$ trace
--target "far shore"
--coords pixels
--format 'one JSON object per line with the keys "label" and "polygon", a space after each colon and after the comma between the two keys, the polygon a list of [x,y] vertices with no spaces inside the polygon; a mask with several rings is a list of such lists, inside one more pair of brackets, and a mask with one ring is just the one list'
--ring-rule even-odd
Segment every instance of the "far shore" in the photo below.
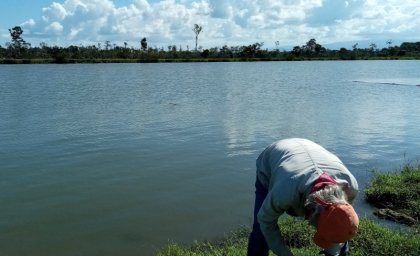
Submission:
{"label": "far shore", "polygon": [[0,59],[0,64],[88,64],[111,63],[191,63],[196,62],[200,63],[207,62],[254,62],[287,61],[355,61],[378,60],[420,60],[420,56],[418,57],[382,57],[358,58],[345,60],[338,58],[295,58],[297,57],[285,58],[179,58],[157,59],[126,59],[122,58],[116,59],[50,59],[52,58],[44,59],[8,59],[6,58]]}

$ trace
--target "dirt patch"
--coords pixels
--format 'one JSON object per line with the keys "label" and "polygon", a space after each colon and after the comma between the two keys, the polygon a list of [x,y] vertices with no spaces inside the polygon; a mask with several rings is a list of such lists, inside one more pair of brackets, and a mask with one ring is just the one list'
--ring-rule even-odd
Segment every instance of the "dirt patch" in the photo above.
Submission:
{"label": "dirt patch", "polygon": [[391,220],[399,223],[411,226],[414,225],[418,224],[418,221],[415,219],[411,217],[406,214],[395,211],[388,208],[382,208],[384,209],[379,209],[375,211],[374,210],[374,214],[380,218]]}

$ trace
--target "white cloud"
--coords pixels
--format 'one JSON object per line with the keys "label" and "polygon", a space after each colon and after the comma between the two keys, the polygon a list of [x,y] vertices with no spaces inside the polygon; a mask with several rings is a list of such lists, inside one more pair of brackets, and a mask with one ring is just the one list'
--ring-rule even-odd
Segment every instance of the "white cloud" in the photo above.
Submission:
{"label": "white cloud", "polygon": [[64,6],[58,3],[54,2],[50,5],[51,6],[42,9],[42,10],[44,14],[43,19],[48,22],[50,20],[57,20],[59,21],[64,20],[67,15],[67,11]]}
{"label": "white cloud", "polygon": [[417,25],[420,24],[420,3],[416,0],[407,0],[403,2],[394,0],[383,1],[379,0],[365,0],[353,14],[351,19],[344,20],[335,26],[331,26],[336,32],[337,38],[349,39],[349,40],[357,38],[367,38],[383,40],[384,39],[394,39],[399,37],[420,40],[420,27]]}
{"label": "white cloud", "polygon": [[288,0],[168,0],[154,2],[145,0],[133,0],[129,5],[116,7],[112,0],[67,0],[61,3],[54,2],[43,9],[43,16],[37,19],[30,19],[22,25],[34,36],[43,33],[41,40],[49,39],[59,44],[78,44],[82,42],[102,43],[109,40],[114,43],[130,42],[138,47],[139,40],[143,37],[147,37],[150,46],[189,45],[191,49],[194,44],[194,34],[191,29],[196,22],[204,27],[198,42],[204,47],[243,45],[258,42],[265,42],[265,47],[273,47],[275,40],[286,46],[301,45],[311,38],[316,38],[321,44],[349,40],[369,40],[385,38],[393,39],[410,37],[419,40],[420,6],[418,0]]}
{"label": "white cloud", "polygon": [[139,10],[143,10],[150,11],[151,9],[151,7],[147,0],[135,0],[134,3],[139,9]]}
{"label": "white cloud", "polygon": [[37,24],[36,23],[33,19],[30,19],[21,24],[22,27],[33,27]]}
{"label": "white cloud", "polygon": [[68,35],[68,39],[71,40],[72,40],[77,37],[79,33],[83,31],[83,29],[81,28],[72,28],[71,27],[70,32]]}
{"label": "white cloud", "polygon": [[47,32],[50,32],[56,35],[60,35],[63,30],[63,26],[58,22],[56,21],[52,23],[45,28],[46,33]]}
{"label": "white cloud", "polygon": [[216,18],[228,19],[232,17],[233,13],[233,7],[229,5],[229,2],[225,0],[209,0],[209,4],[211,11],[211,17]]}

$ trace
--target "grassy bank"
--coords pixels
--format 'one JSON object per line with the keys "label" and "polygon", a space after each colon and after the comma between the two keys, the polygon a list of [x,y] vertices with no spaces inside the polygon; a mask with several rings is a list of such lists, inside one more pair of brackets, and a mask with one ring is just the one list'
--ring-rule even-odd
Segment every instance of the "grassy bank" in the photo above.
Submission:
{"label": "grassy bank", "polygon": [[[367,201],[376,206],[390,208],[408,215],[418,220],[420,211],[420,166],[405,165],[401,170],[393,173],[377,174],[365,191]],[[373,220],[362,218],[360,222],[359,230],[357,235],[350,243],[350,248],[351,255],[357,256],[368,255],[403,255],[416,256],[420,255],[420,230],[418,224],[411,228],[399,230],[386,228],[378,224]],[[218,256],[239,256],[246,255],[247,241],[250,230],[247,228],[244,228],[232,233],[217,241],[194,243],[196,244],[187,246],[173,243],[162,249],[156,256],[205,256],[209,255]],[[317,255],[320,250],[313,242],[312,238],[315,231],[313,227],[309,226],[305,221],[292,218],[283,218],[279,220],[279,225],[286,242],[290,247],[295,256],[302,256]]]}
{"label": "grassy bank", "polygon": [[[366,201],[371,204],[380,209],[388,209],[402,217],[407,216],[414,220],[405,224],[418,224],[420,217],[420,165],[414,166],[406,164],[399,171],[382,174],[376,174],[370,185],[366,188],[365,193]],[[397,217],[384,215],[384,218],[392,219]],[[395,218],[395,221],[404,221],[404,219],[399,220]]]}
{"label": "grassy bank", "polygon": [[[361,219],[359,231],[357,235],[350,243],[351,255],[359,256],[364,255],[407,255],[416,256],[420,255],[420,234],[414,229],[402,232],[388,229],[383,227],[368,219]],[[210,255],[215,256],[241,256],[246,255],[247,242],[249,229],[244,228],[233,233],[218,241],[197,243],[191,246],[185,246],[177,244],[170,244],[156,255],[160,256],[206,256]],[[287,243],[291,248],[295,256],[302,256],[317,255],[320,250],[311,240],[315,230],[304,221],[290,218],[285,218],[280,220],[279,225]]]}

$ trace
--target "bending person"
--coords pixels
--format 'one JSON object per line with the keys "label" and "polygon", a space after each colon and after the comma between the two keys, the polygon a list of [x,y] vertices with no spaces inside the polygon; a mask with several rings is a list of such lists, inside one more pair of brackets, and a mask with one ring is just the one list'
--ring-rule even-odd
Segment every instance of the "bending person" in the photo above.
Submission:
{"label": "bending person", "polygon": [[348,240],[352,239],[357,232],[359,220],[355,211],[351,205],[358,192],[358,185],[356,180],[339,158],[321,146],[306,139],[293,138],[278,141],[266,148],[259,156],[256,162],[257,169],[255,186],[256,190],[254,213],[254,221],[248,244],[248,256],[266,256],[270,248],[277,255],[284,256],[293,255],[285,243],[278,226],[278,218],[285,212],[292,216],[304,216],[317,230],[314,237],[314,242],[323,249],[322,254],[338,256],[347,255],[348,247]]}

